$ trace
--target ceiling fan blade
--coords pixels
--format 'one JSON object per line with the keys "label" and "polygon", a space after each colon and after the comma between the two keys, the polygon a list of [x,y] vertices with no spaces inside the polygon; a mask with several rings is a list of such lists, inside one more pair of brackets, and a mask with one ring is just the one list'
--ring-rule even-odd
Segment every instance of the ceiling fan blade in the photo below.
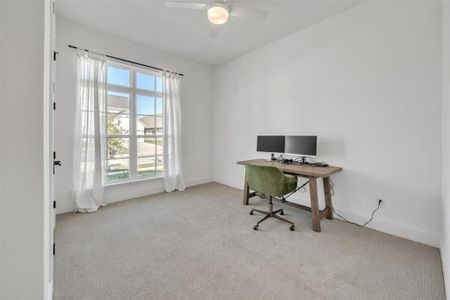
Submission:
{"label": "ceiling fan blade", "polygon": [[199,10],[206,9],[207,5],[206,3],[187,2],[167,2],[169,1],[163,3],[166,8],[172,8],[191,9],[195,9]]}
{"label": "ceiling fan blade", "polygon": [[265,20],[267,18],[268,12],[254,8],[238,5],[232,5],[230,15],[236,17],[246,18],[247,17],[261,20]]}

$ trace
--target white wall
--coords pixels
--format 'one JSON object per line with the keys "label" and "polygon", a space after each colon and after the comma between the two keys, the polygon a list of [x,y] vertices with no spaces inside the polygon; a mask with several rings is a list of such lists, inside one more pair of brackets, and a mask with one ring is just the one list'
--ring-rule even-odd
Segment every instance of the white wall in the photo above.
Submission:
{"label": "white wall", "polygon": [[447,298],[450,298],[450,227],[450,142],[450,2],[446,1],[443,1],[443,19],[442,26],[443,32],[442,39],[443,43],[442,52],[443,56],[442,73],[442,222],[441,245],[441,255],[443,267],[445,283]]}
{"label": "white wall", "polygon": [[47,299],[48,275],[48,228],[49,200],[43,194],[49,192],[44,189],[44,177],[46,166],[44,162],[44,128],[44,112],[49,101],[43,95],[48,93],[48,85],[44,88],[44,46],[45,18],[49,17],[43,13],[46,6],[47,14],[49,2],[39,1],[0,1],[0,19],[1,43],[0,68],[1,72],[0,147],[1,159],[0,186],[0,299]]}
{"label": "white wall", "polygon": [[[242,188],[244,170],[235,161],[264,156],[256,151],[256,135],[261,134],[315,134],[319,136],[319,160],[343,167],[345,171],[332,177],[336,185],[335,206],[341,213],[357,221],[367,220],[377,204],[377,198],[383,198],[385,204],[369,227],[432,245],[439,245],[440,223],[440,159],[441,119],[440,115],[441,13],[439,2],[404,1],[367,2],[218,67],[214,70],[214,122],[215,154],[214,173],[217,181]],[[294,201],[308,203],[309,195],[300,193]]]}
{"label": "white wall", "polygon": [[[63,166],[57,169],[56,186],[57,213],[66,212],[74,209],[74,204],[71,193],[72,185],[73,135],[76,88],[76,57],[75,50],[67,47],[69,43],[80,47],[179,72],[185,75],[182,80],[181,93],[183,161],[185,180],[190,185],[211,181],[213,172],[212,111],[212,68],[140,45],[97,30],[80,25],[61,18],[57,18],[57,46],[59,53],[57,63],[57,95],[56,128],[55,135],[57,157],[62,160]],[[107,202],[129,199],[163,191],[162,180],[158,179],[150,181],[107,187],[105,197]]]}

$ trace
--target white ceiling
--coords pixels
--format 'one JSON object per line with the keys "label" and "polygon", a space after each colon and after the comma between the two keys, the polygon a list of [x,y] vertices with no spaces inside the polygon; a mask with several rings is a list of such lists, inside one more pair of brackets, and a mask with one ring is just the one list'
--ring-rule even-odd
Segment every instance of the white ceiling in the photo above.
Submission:
{"label": "white ceiling", "polygon": [[[129,40],[143,44],[203,63],[215,65],[225,62],[299,30],[359,4],[362,0],[334,0],[248,1],[228,0],[228,3],[236,3],[268,11],[268,18],[263,21],[246,18],[238,18],[232,17],[225,25],[219,25],[219,37],[215,39],[210,39],[210,25],[204,11],[164,8],[163,1],[151,0],[57,0],[57,15],[75,22],[101,30]],[[193,2],[206,2],[202,0],[193,0]]]}

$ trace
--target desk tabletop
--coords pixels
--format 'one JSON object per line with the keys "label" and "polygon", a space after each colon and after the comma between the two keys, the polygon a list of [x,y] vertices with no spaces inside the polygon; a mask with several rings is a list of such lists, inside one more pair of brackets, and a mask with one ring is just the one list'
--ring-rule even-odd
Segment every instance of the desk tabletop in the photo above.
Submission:
{"label": "desk tabletop", "polygon": [[238,161],[237,164],[242,165],[268,166],[273,166],[278,168],[286,173],[293,174],[301,176],[316,177],[327,177],[338,172],[343,171],[341,167],[330,166],[326,167],[321,167],[308,165],[290,164],[285,164],[278,162],[270,161],[263,159],[254,159],[250,160]]}

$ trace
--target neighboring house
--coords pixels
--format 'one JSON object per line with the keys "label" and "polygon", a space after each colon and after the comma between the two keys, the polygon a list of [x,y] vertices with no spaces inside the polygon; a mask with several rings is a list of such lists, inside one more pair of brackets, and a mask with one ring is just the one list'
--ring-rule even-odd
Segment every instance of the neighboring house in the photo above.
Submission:
{"label": "neighboring house", "polygon": [[158,115],[144,116],[139,119],[138,122],[141,122],[143,125],[143,130],[144,134],[154,134],[154,135],[163,133],[163,119],[161,114]]}
{"label": "neighboring house", "polygon": [[[128,104],[129,102],[127,98],[113,95],[108,95],[108,110],[109,116],[113,117],[112,124],[119,128],[124,132],[129,132],[129,109]],[[163,119],[161,114],[157,114],[159,115],[139,116],[136,122],[136,135],[154,135],[163,133]]]}

